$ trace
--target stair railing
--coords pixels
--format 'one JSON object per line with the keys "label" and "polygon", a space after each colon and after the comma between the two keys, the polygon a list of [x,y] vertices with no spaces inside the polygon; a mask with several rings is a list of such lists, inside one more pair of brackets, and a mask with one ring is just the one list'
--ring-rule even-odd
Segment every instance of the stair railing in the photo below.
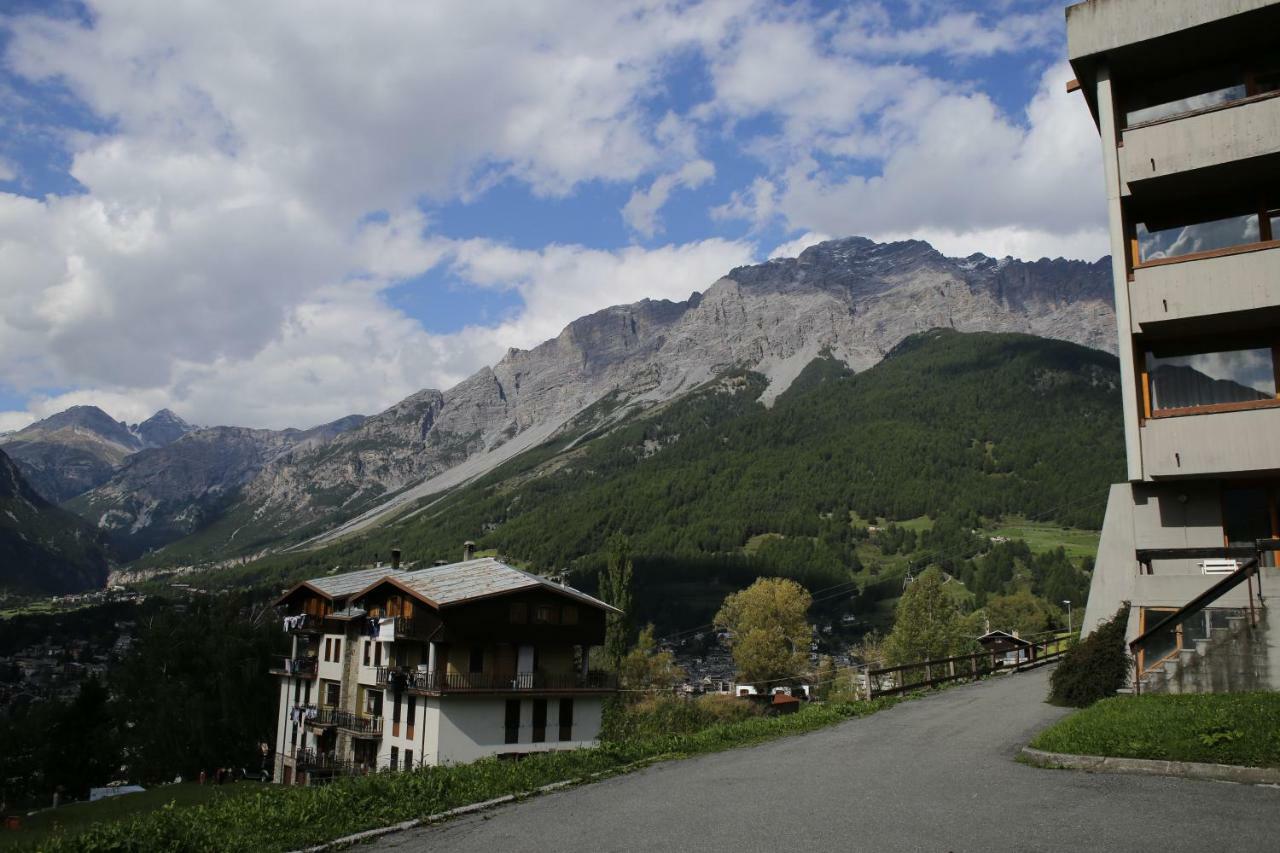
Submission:
{"label": "stair railing", "polygon": [[[1158,621],[1129,643],[1134,669],[1133,689],[1135,694],[1141,693],[1141,653],[1152,639],[1168,628],[1175,628],[1201,612],[1228,592],[1243,583],[1248,583],[1248,615],[1250,627],[1258,625],[1258,608],[1263,602],[1260,567],[1263,561],[1263,553],[1280,550],[1280,539],[1258,539],[1254,546],[1231,546],[1220,548],[1139,549],[1135,554],[1148,575],[1152,573],[1151,562],[1162,559],[1229,558],[1243,558],[1235,571],[1230,573],[1179,608]],[[1255,579],[1257,588],[1255,601]]]}

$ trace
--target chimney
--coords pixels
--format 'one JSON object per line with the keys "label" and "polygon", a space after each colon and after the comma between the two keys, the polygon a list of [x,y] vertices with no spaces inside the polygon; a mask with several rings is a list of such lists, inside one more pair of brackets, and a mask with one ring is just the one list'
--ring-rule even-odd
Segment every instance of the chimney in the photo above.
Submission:
{"label": "chimney", "polygon": [[468,561],[474,559],[475,551],[475,543],[470,540],[464,541],[463,550],[463,561]]}
{"label": "chimney", "polygon": [[393,548],[391,551],[391,566],[392,570],[399,570],[401,561],[401,550],[397,548]]}

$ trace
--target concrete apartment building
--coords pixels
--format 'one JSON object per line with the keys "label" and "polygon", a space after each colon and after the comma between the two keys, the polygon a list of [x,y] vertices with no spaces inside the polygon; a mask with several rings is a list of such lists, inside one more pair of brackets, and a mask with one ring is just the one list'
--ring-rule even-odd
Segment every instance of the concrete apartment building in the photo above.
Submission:
{"label": "concrete apartment building", "polygon": [[397,552],[391,566],[308,580],[287,591],[276,603],[292,641],[292,655],[271,671],[280,678],[274,781],[286,784],[312,784],[344,775],[473,761],[491,755],[512,755],[595,745],[599,734],[603,701],[618,688],[613,674],[589,670],[590,648],[604,642],[606,615],[616,609],[577,590],[490,559],[474,559],[412,571],[401,570]]}
{"label": "concrete apartment building", "polygon": [[[1070,64],[1101,136],[1113,267],[1127,458],[1127,481],[1112,486],[1083,629],[1086,634],[1127,600],[1133,603],[1127,637],[1136,641],[1138,688],[1167,689],[1178,671],[1197,668],[1215,636],[1266,636],[1260,593],[1276,579],[1274,552],[1255,543],[1280,536],[1280,83],[1280,0],[1089,0],[1066,9]],[[1241,689],[1239,674],[1234,685],[1185,682],[1182,689]],[[1256,656],[1245,668],[1261,680],[1269,677]]]}

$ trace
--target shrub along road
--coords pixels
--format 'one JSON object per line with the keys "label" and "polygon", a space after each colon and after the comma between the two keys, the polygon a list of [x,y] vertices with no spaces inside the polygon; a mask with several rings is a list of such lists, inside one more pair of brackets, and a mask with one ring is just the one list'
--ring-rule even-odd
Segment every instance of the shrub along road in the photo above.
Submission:
{"label": "shrub along road", "polygon": [[386,837],[378,846],[403,851],[590,851],[842,849],[886,851],[1042,851],[1111,849],[1181,851],[1272,849],[1280,831],[1280,789],[1150,777],[1131,777],[1038,769],[1014,762],[1017,753],[1036,733],[1068,712],[1042,703],[1048,688],[1048,672],[1040,670],[951,689],[831,728],[750,747],[655,766],[630,775],[540,797],[442,825]]}

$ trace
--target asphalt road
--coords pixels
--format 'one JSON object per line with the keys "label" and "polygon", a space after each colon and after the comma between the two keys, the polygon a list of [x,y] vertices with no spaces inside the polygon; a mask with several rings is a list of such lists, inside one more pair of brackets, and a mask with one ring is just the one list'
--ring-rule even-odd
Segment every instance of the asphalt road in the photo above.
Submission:
{"label": "asphalt road", "polygon": [[1042,670],[960,687],[817,732],[702,757],[656,765],[636,773],[535,798],[449,823],[380,839],[379,847],[404,851],[557,851],[661,851],[779,851],[802,850],[928,851],[1055,851],[1066,850],[1193,851],[1204,853],[1280,850],[1280,790],[1266,787],[1038,769],[1015,763],[1016,752],[1039,730],[1065,713],[1043,703],[1048,675]]}

